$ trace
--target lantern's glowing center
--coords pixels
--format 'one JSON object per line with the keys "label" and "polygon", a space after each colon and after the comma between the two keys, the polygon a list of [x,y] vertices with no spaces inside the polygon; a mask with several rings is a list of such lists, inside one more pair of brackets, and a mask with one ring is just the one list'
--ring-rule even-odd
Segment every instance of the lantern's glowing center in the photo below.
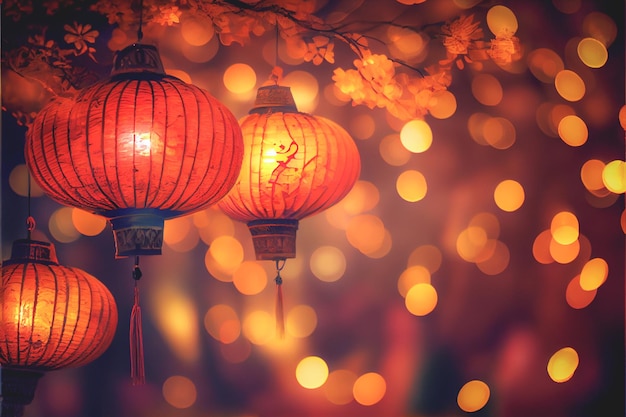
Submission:
{"label": "lantern's glowing center", "polygon": [[149,156],[151,148],[151,137],[150,133],[140,133],[134,135],[133,140],[134,138],[134,147],[135,151],[138,155],[145,156]]}
{"label": "lantern's glowing center", "polygon": [[263,161],[264,164],[274,164],[278,161],[276,159],[277,155],[277,151],[274,149],[269,149],[264,152],[264,156]]}

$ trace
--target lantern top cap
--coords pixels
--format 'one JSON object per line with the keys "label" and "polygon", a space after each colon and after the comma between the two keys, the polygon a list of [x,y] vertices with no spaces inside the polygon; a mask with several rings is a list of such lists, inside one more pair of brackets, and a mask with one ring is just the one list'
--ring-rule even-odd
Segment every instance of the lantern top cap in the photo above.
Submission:
{"label": "lantern top cap", "polygon": [[18,264],[37,263],[49,265],[58,265],[58,262],[54,245],[49,242],[39,241],[28,239],[19,239],[13,242],[11,255],[10,259],[4,262],[4,265]]}
{"label": "lantern top cap", "polygon": [[158,51],[155,46],[137,43],[133,43],[125,48],[116,52],[112,69],[111,74],[113,76],[120,74],[144,72],[148,72],[165,75],[165,71]]}
{"label": "lantern top cap", "polygon": [[249,114],[262,114],[272,112],[276,112],[297,113],[298,111],[293,96],[289,87],[276,85],[270,85],[266,86],[263,86],[258,89],[255,104],[249,112]]}

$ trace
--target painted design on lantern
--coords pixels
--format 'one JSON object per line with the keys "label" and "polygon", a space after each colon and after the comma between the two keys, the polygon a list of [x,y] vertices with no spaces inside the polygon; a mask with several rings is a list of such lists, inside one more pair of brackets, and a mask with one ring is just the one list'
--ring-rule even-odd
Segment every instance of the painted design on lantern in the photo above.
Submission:
{"label": "painted design on lantern", "polygon": [[292,192],[291,188],[300,177],[299,168],[292,163],[296,157],[299,149],[299,146],[293,138],[289,138],[289,143],[280,139],[266,142],[266,146],[269,142],[269,145],[264,153],[263,164],[278,164],[272,171],[268,183],[274,186],[279,185],[287,187],[287,193]]}

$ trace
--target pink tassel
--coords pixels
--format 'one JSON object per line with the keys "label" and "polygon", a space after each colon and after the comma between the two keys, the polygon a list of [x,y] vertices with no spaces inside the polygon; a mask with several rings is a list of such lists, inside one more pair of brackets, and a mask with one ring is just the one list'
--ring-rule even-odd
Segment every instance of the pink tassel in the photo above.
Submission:
{"label": "pink tassel", "polygon": [[141,272],[138,266],[138,258],[132,275],[135,280],[134,295],[134,302],[131,313],[129,339],[130,339],[131,380],[133,385],[141,385],[145,384],[145,376],[144,357],[143,342],[142,321],[141,308],[139,304],[139,291],[137,283],[141,276]]}
{"label": "pink tassel", "polygon": [[282,280],[279,275],[276,279],[277,288],[276,297],[276,305],[275,309],[276,321],[276,330],[278,335],[280,339],[283,339],[285,335],[284,314],[283,300],[282,285]]}

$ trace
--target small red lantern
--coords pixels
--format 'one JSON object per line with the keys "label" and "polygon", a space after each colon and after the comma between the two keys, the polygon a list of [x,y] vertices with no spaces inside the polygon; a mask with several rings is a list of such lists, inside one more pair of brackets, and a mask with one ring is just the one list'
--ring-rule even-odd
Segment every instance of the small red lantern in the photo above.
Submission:
{"label": "small red lantern", "polygon": [[298,111],[289,87],[272,85],[259,88],[255,105],[248,115],[240,120],[244,143],[244,156],[240,176],[228,195],[217,204],[230,218],[247,223],[252,236],[257,260],[282,260],[295,257],[296,232],[299,220],[323,211],[340,201],[352,188],[360,174],[360,157],[355,143],[344,129],[331,120]]}
{"label": "small red lantern", "polygon": [[206,208],[214,204],[228,192],[239,174],[243,150],[240,127],[232,113],[205,90],[165,74],[158,52],[152,45],[134,44],[116,54],[111,77],[84,89],[72,98],[58,98],[41,110],[27,134],[26,159],[35,180],[51,198],[62,204],[80,208],[102,215],[110,220],[115,237],[116,257],[161,254],[164,220]]}
{"label": "small red lantern", "polygon": [[94,277],[80,269],[58,265],[54,247],[51,243],[23,239],[14,241],[11,258],[2,264],[2,285],[0,289],[0,357],[2,389],[2,416],[20,415],[24,407],[32,401],[38,380],[45,372],[62,368],[83,366],[98,358],[111,344],[116,330],[118,315],[115,300],[105,285]]}

